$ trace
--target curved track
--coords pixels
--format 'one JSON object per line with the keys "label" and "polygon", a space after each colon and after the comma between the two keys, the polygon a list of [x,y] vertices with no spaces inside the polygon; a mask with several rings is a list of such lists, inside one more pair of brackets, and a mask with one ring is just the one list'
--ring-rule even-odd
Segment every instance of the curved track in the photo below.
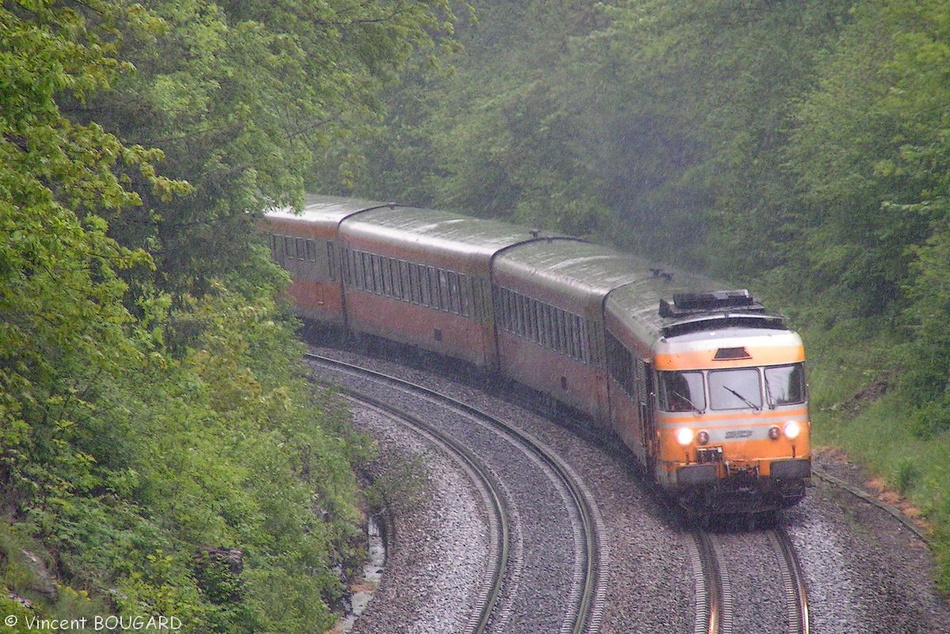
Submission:
{"label": "curved track", "polygon": [[[602,522],[592,497],[574,471],[552,451],[530,436],[501,420],[448,396],[392,376],[310,353],[307,357],[311,363],[331,368],[333,372],[354,375],[394,386],[454,412],[476,426],[502,436],[543,467],[564,493],[564,498],[570,502],[570,519],[574,536],[574,571],[569,594],[562,608],[560,632],[574,634],[592,633],[598,630],[603,608],[604,583],[607,555]],[[493,540],[503,541],[492,555],[495,562],[491,587],[482,591],[484,601],[477,618],[470,618],[471,632],[492,632],[493,620],[505,622],[504,607],[499,607],[504,601],[504,580],[511,552],[508,543],[511,536],[507,524],[504,497],[493,482],[494,477],[481,460],[463,443],[434,424],[382,402],[377,398],[364,394],[355,395],[352,390],[347,390],[352,397],[402,419],[432,438],[465,463],[475,478],[483,482],[479,486],[488,498],[495,528]]]}
{"label": "curved track", "polygon": [[490,537],[489,556],[492,562],[477,601],[476,612],[469,620],[465,631],[479,634],[486,631],[493,608],[501,591],[509,560],[510,520],[503,498],[503,492],[488,468],[466,447],[451,436],[441,432],[438,428],[408,413],[367,395],[348,390],[343,390],[350,401],[380,412],[390,419],[410,428],[440,448],[457,462],[467,474],[471,482],[480,493],[488,515]]}

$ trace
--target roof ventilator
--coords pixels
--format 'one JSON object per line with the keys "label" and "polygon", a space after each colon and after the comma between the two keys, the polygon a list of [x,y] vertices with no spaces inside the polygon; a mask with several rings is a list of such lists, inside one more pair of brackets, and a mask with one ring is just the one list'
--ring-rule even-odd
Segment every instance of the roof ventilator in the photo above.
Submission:
{"label": "roof ventilator", "polygon": [[732,309],[739,309],[743,312],[759,312],[764,311],[763,305],[755,300],[747,289],[709,292],[674,294],[672,303],[662,298],[660,302],[659,313],[661,317],[679,317],[702,313],[725,311]]}

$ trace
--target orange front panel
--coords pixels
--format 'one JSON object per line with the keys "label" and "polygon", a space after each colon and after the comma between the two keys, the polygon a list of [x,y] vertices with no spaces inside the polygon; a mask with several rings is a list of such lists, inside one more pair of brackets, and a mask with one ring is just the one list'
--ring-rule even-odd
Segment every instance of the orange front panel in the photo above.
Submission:
{"label": "orange front panel", "polygon": [[[677,442],[676,435],[678,429],[688,427],[696,433],[702,430],[710,434],[710,442],[703,447],[710,448],[722,447],[722,461],[719,476],[724,478],[726,463],[736,467],[757,467],[760,476],[768,476],[771,461],[781,459],[810,457],[810,427],[806,409],[796,409],[753,414],[744,417],[717,415],[665,417],[658,433],[660,442],[659,459],[666,464],[668,471],[673,472],[677,466],[696,463],[698,446],[694,443],[684,447]],[[788,421],[796,421],[801,427],[801,433],[793,440],[783,434],[775,441],[766,436],[771,427],[782,429]],[[731,422],[722,424],[727,417]]]}
{"label": "orange front panel", "polygon": [[466,317],[360,291],[350,291],[346,296],[349,327],[355,331],[364,332],[400,342],[419,346],[425,349],[483,366],[490,364],[495,355],[490,324],[480,324]]}
{"label": "orange front panel", "polygon": [[654,360],[656,370],[714,369],[738,367],[747,367],[754,364],[761,366],[793,363],[804,361],[804,349],[800,346],[747,346],[750,357],[742,359],[726,360],[718,360],[714,358],[718,347],[712,347],[703,349],[685,350],[669,354],[656,354]]}

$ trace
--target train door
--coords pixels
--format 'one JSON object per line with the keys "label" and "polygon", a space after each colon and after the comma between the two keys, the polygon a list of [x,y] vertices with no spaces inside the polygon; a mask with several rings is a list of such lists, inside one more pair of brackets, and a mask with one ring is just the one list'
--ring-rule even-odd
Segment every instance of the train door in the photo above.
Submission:
{"label": "train door", "polygon": [[634,363],[634,368],[636,391],[636,398],[638,406],[640,432],[645,452],[645,466],[649,473],[653,473],[657,448],[657,441],[655,432],[653,372],[650,364],[641,359],[637,358]]}

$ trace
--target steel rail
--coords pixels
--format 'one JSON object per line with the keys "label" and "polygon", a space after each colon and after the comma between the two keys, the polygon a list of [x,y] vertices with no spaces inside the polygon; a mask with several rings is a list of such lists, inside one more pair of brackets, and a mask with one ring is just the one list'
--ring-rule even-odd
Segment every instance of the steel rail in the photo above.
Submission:
{"label": "steel rail", "polygon": [[308,352],[306,358],[322,363],[343,368],[350,372],[372,376],[416,393],[430,400],[442,403],[480,424],[486,425],[518,441],[524,448],[542,461],[551,471],[569,494],[579,520],[582,545],[580,556],[582,574],[575,587],[579,589],[574,597],[574,613],[570,615],[571,625],[561,630],[573,634],[595,633],[599,628],[603,609],[603,585],[600,580],[607,557],[606,548],[600,538],[604,531],[595,505],[585,487],[573,470],[549,449],[526,433],[481,410],[442,393],[406,380],[359,366]]}
{"label": "steel rail", "polygon": [[770,536],[774,544],[780,552],[785,563],[782,573],[783,582],[788,600],[788,616],[791,634],[809,634],[810,629],[808,600],[803,570],[795,549],[788,534],[783,529],[776,529],[770,532]]}
{"label": "steel rail", "polygon": [[731,592],[725,569],[719,565],[719,555],[713,537],[703,529],[696,529],[689,532],[691,538],[687,545],[694,562],[693,568],[696,581],[696,607],[694,623],[694,634],[732,634],[732,609]]}
{"label": "steel rail", "polygon": [[509,518],[504,505],[500,487],[489,470],[473,452],[449,435],[443,433],[436,427],[403,410],[368,395],[345,388],[340,388],[347,398],[400,421],[439,447],[462,466],[475,486],[479,489],[488,510],[491,540],[490,552],[494,563],[490,581],[476,603],[476,614],[468,622],[467,631],[480,634],[486,631],[495,604],[501,592],[509,558],[510,528]]}

